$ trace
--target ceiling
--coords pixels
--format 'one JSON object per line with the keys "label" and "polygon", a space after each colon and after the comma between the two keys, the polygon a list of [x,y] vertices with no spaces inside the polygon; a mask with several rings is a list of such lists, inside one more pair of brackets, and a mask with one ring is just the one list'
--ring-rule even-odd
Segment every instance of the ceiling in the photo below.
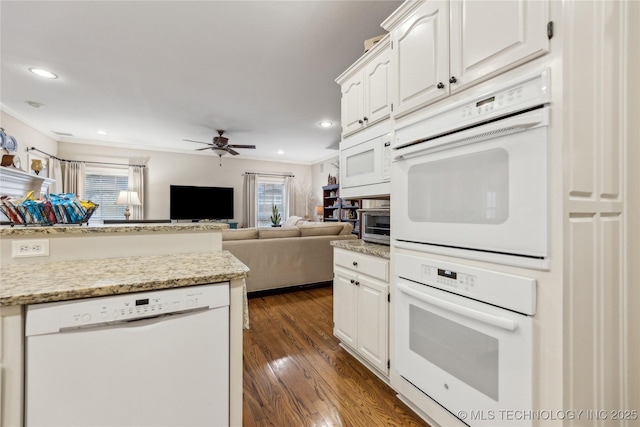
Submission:
{"label": "ceiling", "polygon": [[[340,136],[340,91],[335,79],[363,54],[363,40],[385,33],[379,24],[402,3],[398,1],[95,1],[2,1],[0,5],[0,102],[3,110],[59,141],[154,150],[173,151],[215,156],[211,151],[194,151],[205,145],[182,141],[186,139],[208,142],[223,128],[230,144],[255,144],[257,150],[237,149],[241,158],[310,163],[336,155]],[[30,67],[44,68],[58,75],[57,79],[49,80],[38,77],[28,71]],[[332,121],[333,127],[321,128],[318,123],[324,120]],[[25,101],[41,102],[45,107],[34,108]],[[96,134],[99,129],[108,130],[108,135]]]}

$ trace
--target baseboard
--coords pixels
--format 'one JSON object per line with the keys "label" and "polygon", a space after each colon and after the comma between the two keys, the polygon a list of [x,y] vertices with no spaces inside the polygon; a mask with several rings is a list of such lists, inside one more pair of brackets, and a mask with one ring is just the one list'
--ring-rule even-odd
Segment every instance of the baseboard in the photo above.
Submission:
{"label": "baseboard", "polygon": [[333,285],[333,281],[328,281],[324,282],[321,282],[301,285],[297,285],[279,288],[246,292],[249,299],[263,297],[273,295],[283,294],[293,292],[302,291],[315,288],[328,287]]}

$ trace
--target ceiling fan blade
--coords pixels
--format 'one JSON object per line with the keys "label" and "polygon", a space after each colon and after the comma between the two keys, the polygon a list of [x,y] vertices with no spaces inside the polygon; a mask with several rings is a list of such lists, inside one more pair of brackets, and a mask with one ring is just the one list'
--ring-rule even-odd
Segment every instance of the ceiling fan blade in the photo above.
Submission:
{"label": "ceiling fan blade", "polygon": [[226,151],[233,155],[238,155],[239,153],[230,148],[228,148],[227,146]]}
{"label": "ceiling fan blade", "polygon": [[228,147],[237,148],[254,149],[257,147],[254,145],[237,145],[231,144],[233,145],[228,145]]}
{"label": "ceiling fan blade", "polygon": [[196,151],[200,151],[207,150],[215,148],[216,147],[210,146],[208,147],[201,148],[199,149],[194,150]]}
{"label": "ceiling fan blade", "polygon": [[183,139],[183,141],[190,142],[194,142],[204,144],[211,145],[211,143],[199,141],[191,140],[187,139]]}

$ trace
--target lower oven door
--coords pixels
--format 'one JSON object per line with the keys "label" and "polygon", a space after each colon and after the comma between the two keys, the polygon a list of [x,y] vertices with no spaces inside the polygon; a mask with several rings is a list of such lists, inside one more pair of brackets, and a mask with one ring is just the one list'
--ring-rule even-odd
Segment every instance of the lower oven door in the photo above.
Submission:
{"label": "lower oven door", "polygon": [[527,316],[424,285],[402,279],[396,278],[395,366],[399,374],[449,411],[471,426],[520,425],[530,425],[530,419],[513,419],[507,411],[531,411],[532,404],[532,318]]}

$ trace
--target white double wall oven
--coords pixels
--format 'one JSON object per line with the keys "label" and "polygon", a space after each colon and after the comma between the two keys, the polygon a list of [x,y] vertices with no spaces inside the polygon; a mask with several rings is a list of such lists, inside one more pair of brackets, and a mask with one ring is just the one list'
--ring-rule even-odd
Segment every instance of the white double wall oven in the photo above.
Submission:
{"label": "white double wall oven", "polygon": [[[477,261],[541,270],[548,269],[548,182],[547,178],[550,83],[549,70],[543,70],[512,81],[499,80],[443,108],[427,110],[416,117],[396,124],[392,146],[392,195],[391,203],[392,245],[394,249],[394,334],[395,370],[407,381],[457,417],[462,412],[483,415],[462,420],[470,426],[503,425],[498,416],[501,410],[529,410],[533,408],[533,316],[536,311],[536,279],[477,267]],[[531,420],[524,419],[519,425],[531,425]]]}

